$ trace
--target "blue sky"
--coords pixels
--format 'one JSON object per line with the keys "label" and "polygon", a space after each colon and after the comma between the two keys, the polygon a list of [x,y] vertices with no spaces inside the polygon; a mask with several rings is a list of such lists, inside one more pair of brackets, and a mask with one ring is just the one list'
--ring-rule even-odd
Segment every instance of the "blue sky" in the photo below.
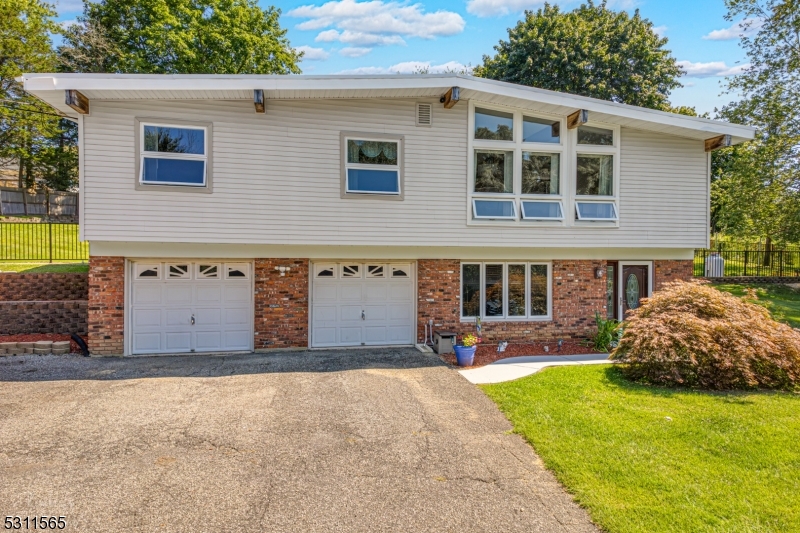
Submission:
{"label": "blue sky", "polygon": [[[307,52],[301,67],[306,74],[409,72],[419,65],[427,65],[434,71],[450,66],[481,64],[483,54],[492,54],[494,44],[507,37],[507,30],[521,18],[524,9],[538,9],[544,2],[539,0],[422,0],[409,2],[385,0],[289,0],[274,4],[283,11],[281,23],[287,30],[291,45]],[[725,9],[723,0],[610,0],[609,5],[615,9],[640,10],[669,41],[667,46],[689,74],[680,80],[686,86],[673,92],[671,98],[672,104],[694,106],[700,112],[710,112],[732,100],[731,95],[721,95],[724,76],[736,73],[746,59],[739,45],[740,28],[724,19]],[[61,0],[58,7],[61,20],[73,20],[80,12],[82,3],[78,0]],[[562,8],[568,10],[578,6],[580,1],[556,1]],[[271,5],[270,1],[260,0],[262,6]]]}

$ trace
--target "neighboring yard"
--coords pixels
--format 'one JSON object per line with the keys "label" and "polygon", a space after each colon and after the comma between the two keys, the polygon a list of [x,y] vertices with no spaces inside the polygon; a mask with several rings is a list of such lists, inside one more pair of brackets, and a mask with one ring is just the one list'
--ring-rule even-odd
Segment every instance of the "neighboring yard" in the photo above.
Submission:
{"label": "neighboring yard", "polygon": [[0,261],[0,272],[39,273],[81,273],[88,272],[88,263],[34,263],[30,262],[26,263],[8,263]]}
{"label": "neighboring yard", "polygon": [[50,224],[46,223],[0,223],[0,265],[5,264],[1,261],[34,261],[49,262],[52,256],[53,261],[76,260],[88,260],[88,243],[78,241],[78,224],[65,223],[61,224],[57,223]]}
{"label": "neighboring yard", "polygon": [[746,289],[755,289],[758,298],[755,302],[767,308],[775,319],[786,323],[795,328],[800,328],[800,290],[790,288],[784,285],[768,284],[713,284],[718,289],[742,297],[746,295]]}
{"label": "neighboring yard", "polygon": [[481,387],[493,399],[569,491],[588,509],[594,521],[611,533],[736,532],[773,532],[800,531],[800,416],[800,396],[786,393],[709,393],[641,386],[625,380],[612,365],[555,367],[520,380]]}

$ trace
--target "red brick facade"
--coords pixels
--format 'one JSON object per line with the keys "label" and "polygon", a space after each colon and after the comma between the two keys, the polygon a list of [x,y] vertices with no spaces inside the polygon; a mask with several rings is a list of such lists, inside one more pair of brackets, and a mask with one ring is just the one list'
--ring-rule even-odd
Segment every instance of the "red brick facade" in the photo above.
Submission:
{"label": "red brick facade", "polygon": [[693,260],[658,260],[654,262],[654,272],[653,287],[655,291],[660,290],[665,282],[676,281],[680,280],[687,281],[693,278]]}
{"label": "red brick facade", "polygon": [[[308,346],[309,292],[309,259],[256,259],[254,271],[255,275],[255,311],[254,346],[256,350],[287,348],[304,348]],[[282,276],[275,266],[289,266],[290,270]]]}
{"label": "red brick facade", "polygon": [[[535,340],[548,340],[560,338],[585,338],[594,328],[594,312],[604,313],[606,301],[606,279],[595,279],[595,269],[607,266],[605,261],[552,261],[552,321],[484,321],[482,325],[482,336],[485,342]],[[418,301],[418,340],[423,340],[424,326],[431,317],[434,321],[434,329],[443,329],[462,333],[474,330],[473,324],[460,321],[459,297],[460,291],[460,260],[419,260],[418,265],[419,296]]]}
{"label": "red brick facade", "polygon": [[[482,335],[485,342],[568,339],[585,338],[593,331],[595,311],[605,315],[606,295],[606,277],[595,278],[596,269],[606,267],[606,261],[596,260],[552,261],[552,319],[544,321],[483,321]],[[309,344],[309,259],[256,259],[254,270],[254,333],[254,346],[256,350],[288,348],[306,348]],[[88,279],[88,334],[89,348],[94,355],[119,355],[123,353],[124,304],[124,257],[91,257]],[[424,326],[430,318],[434,320],[435,328],[463,333],[474,330],[472,324],[460,321],[460,284],[461,262],[457,260],[419,260],[417,269],[418,303],[417,342],[423,341]],[[692,260],[654,261],[654,287],[657,291],[666,281],[692,278]],[[282,277],[275,266],[289,266],[290,270]],[[0,290],[13,291],[9,285],[0,283]],[[77,282],[71,290],[79,291]]]}
{"label": "red brick facade", "polygon": [[88,290],[88,346],[92,355],[122,355],[124,347],[124,296],[125,262],[123,257],[109,256],[91,256],[89,263]]}

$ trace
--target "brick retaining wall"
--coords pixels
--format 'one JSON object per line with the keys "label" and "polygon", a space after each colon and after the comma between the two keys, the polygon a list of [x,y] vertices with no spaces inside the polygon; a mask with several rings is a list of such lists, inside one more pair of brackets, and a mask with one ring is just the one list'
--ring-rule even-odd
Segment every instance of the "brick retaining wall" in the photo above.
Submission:
{"label": "brick retaining wall", "polygon": [[87,325],[88,275],[83,273],[1,273],[0,278],[0,334],[72,334],[87,335]]}

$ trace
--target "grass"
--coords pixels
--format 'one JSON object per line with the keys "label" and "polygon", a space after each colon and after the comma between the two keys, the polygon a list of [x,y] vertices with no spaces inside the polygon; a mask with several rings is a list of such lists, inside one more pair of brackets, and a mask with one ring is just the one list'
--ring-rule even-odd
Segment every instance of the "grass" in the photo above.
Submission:
{"label": "grass", "polygon": [[560,481],[588,511],[595,522],[611,533],[710,532],[742,533],[800,531],[800,416],[800,396],[784,393],[708,393],[640,386],[629,382],[611,365],[555,367],[520,380],[481,387],[513,423],[515,431],[525,437]]}
{"label": "grass", "polygon": [[775,319],[786,323],[795,328],[800,328],[800,291],[783,285],[771,284],[713,284],[716,288],[740,297],[746,296],[746,289],[755,289],[758,298],[755,302],[767,308]]}
{"label": "grass", "polygon": [[78,224],[55,224],[49,225],[45,223],[2,223],[0,227],[0,260],[12,261],[19,260],[40,260],[44,262],[49,261],[51,250],[53,260],[88,260],[88,243],[78,241]]}
{"label": "grass", "polygon": [[0,272],[36,273],[81,273],[88,272],[88,263],[12,263],[0,262]]}

